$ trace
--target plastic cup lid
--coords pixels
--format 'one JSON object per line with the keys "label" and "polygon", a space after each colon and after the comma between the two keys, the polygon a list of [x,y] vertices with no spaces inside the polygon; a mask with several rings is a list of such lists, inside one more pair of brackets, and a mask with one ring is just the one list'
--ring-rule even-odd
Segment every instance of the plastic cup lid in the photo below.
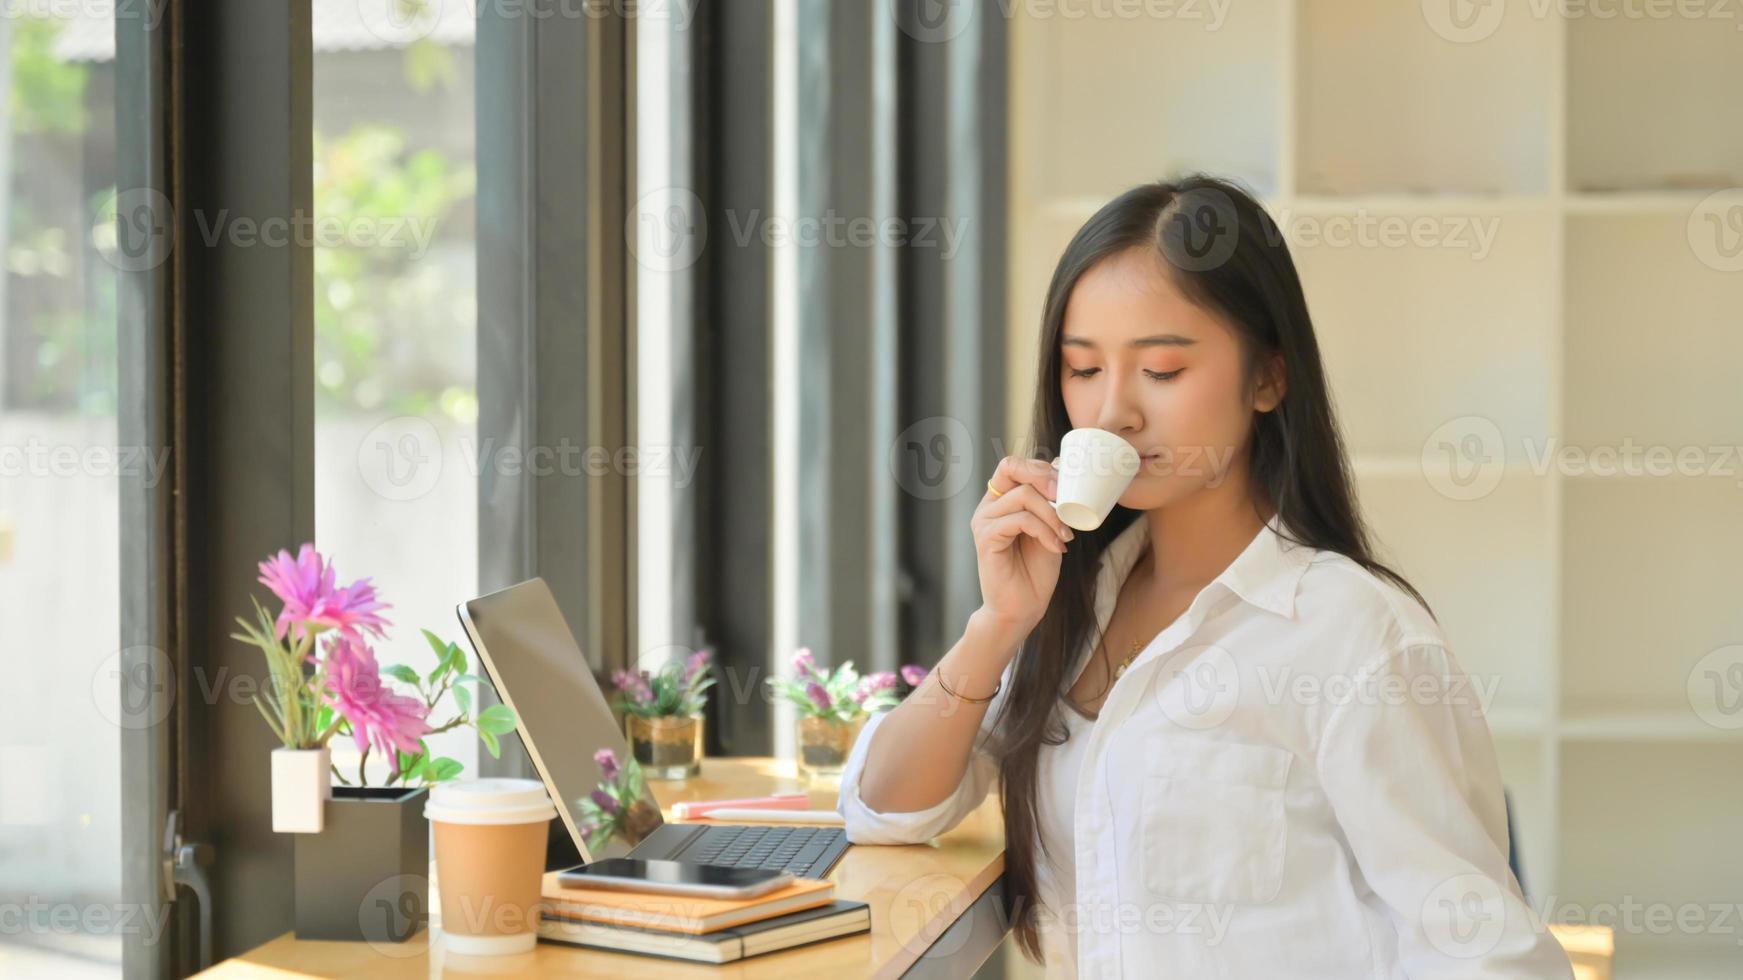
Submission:
{"label": "plastic cup lid", "polygon": [[424,812],[428,819],[460,824],[514,824],[549,821],[558,814],[542,782],[537,780],[505,778],[480,778],[440,783],[432,788]]}

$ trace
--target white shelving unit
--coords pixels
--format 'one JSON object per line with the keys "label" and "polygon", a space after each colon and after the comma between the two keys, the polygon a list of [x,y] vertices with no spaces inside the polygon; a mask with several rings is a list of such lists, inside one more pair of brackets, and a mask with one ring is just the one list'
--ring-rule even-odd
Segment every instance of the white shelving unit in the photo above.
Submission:
{"label": "white shelving unit", "polygon": [[[1637,475],[1578,472],[1548,454],[1583,450],[1743,446],[1743,190],[1743,17],[1562,16],[1560,4],[1475,5],[1476,20],[1433,23],[1433,5],[1382,0],[1271,0],[1231,6],[1222,25],[1195,18],[1036,18],[1019,3],[1012,33],[1009,435],[1026,434],[1040,306],[1054,263],[1070,236],[1107,199],[1135,183],[1195,168],[1236,177],[1260,195],[1291,236],[1368,516],[1386,556],[1432,601],[1468,673],[1501,679],[1489,716],[1515,808],[1531,900],[1549,913],[1629,902],[1680,909],[1743,901],[1743,728],[1723,727],[1692,702],[1704,656],[1743,639],[1743,459],[1730,459],[1730,474]],[[1743,977],[1743,921],[1695,931],[1617,930],[1616,977]],[[1424,448],[1459,420],[1486,420],[1500,436],[1492,490],[1459,500],[1424,472]],[[1326,230],[1361,223],[1431,230],[1401,245],[1327,244]]]}

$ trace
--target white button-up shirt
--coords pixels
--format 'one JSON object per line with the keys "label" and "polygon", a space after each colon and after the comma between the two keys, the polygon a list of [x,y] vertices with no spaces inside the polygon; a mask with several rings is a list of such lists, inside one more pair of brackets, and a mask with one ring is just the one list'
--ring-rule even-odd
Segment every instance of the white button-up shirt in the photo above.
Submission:
{"label": "white button-up shirt", "polygon": [[[1049,949],[1060,950],[1059,929],[1075,939],[1075,963],[1048,962],[1049,973],[1096,978],[1572,977],[1568,957],[1524,899],[1508,864],[1508,834],[1498,761],[1481,702],[1495,687],[1466,676],[1452,655],[1443,632],[1419,602],[1342,555],[1287,543],[1274,518],[1173,624],[1155,637],[1110,689],[1075,771],[1074,841],[1049,842],[1074,854],[1074,888],[1041,886],[1042,898],[1066,905],[1038,910]],[[1000,770],[988,743],[1012,680],[1013,661],[988,709],[965,776],[952,795],[923,812],[877,812],[866,805],[857,791],[868,748],[886,713],[866,723],[844,769],[838,806],[853,844],[920,843],[951,829],[983,801]],[[1094,593],[1098,629],[1105,629],[1126,576],[1148,544],[1148,522],[1140,515],[1103,554]],[[1089,644],[1077,652],[1067,690],[1088,662]]]}

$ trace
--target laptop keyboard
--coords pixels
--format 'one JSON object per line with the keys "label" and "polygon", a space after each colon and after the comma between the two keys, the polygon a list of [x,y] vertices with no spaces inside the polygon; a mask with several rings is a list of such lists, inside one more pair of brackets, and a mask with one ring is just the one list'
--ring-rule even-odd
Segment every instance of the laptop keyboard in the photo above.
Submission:
{"label": "laptop keyboard", "polygon": [[680,859],[696,863],[788,871],[799,877],[820,879],[825,876],[847,846],[843,828],[835,827],[733,825],[708,827],[702,837],[683,852]]}

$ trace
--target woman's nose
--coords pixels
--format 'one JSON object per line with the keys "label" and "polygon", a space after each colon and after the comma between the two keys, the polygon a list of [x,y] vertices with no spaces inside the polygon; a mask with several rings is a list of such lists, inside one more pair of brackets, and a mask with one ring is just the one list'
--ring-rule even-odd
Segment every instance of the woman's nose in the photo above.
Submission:
{"label": "woman's nose", "polygon": [[1141,429],[1144,417],[1135,402],[1127,385],[1116,383],[1109,385],[1097,419],[1097,427],[1123,436]]}

